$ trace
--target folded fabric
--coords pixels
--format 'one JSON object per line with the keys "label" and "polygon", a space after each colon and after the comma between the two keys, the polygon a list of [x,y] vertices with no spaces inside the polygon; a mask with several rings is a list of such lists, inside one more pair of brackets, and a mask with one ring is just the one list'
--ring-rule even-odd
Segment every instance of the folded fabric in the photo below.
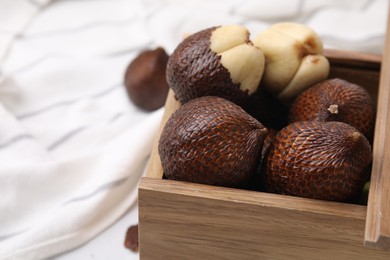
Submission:
{"label": "folded fabric", "polygon": [[136,202],[138,182],[144,171],[159,124],[163,110],[147,113],[136,108],[129,100],[123,84],[123,74],[130,61],[142,50],[162,46],[170,54],[185,35],[212,26],[223,24],[242,24],[250,30],[252,37],[274,22],[287,20],[305,23],[314,28],[323,38],[326,47],[381,53],[386,21],[387,1],[343,0],[338,1],[304,0],[243,1],[239,0],[224,1],[134,0],[57,1],[43,0],[0,0],[0,192],[0,259],[40,259],[49,257],[81,245],[117,221]]}
{"label": "folded fabric", "polygon": [[[77,246],[96,235],[122,215],[135,201],[137,194],[137,185],[143,171],[161,115],[162,110],[159,110],[135,126],[122,131],[111,136],[111,140],[104,145],[95,148],[95,151],[68,157],[67,159],[36,162],[22,163],[17,166],[2,167],[2,173],[0,177],[0,189],[4,195],[0,200],[0,212],[5,213],[0,216],[0,222],[2,226],[2,235],[0,239],[0,250],[2,258],[23,259],[40,259]],[[35,141],[31,139],[20,140],[20,149],[33,145]],[[91,132],[87,138],[99,140],[100,134]]]}

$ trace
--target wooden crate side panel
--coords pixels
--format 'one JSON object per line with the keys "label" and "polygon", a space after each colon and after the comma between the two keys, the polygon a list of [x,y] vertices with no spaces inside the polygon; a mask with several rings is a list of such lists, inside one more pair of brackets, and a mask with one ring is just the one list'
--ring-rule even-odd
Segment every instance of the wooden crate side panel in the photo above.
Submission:
{"label": "wooden crate side panel", "polygon": [[378,104],[373,151],[373,166],[368,204],[367,219],[365,234],[365,244],[370,246],[382,248],[386,249],[390,251],[390,136],[388,132],[390,127],[390,38],[390,14],[388,20],[384,54],[381,71],[380,86],[378,100]]}
{"label": "wooden crate side panel", "polygon": [[[294,211],[294,204],[286,208],[273,205],[272,201],[257,203],[252,203],[253,199],[238,198],[235,200],[233,193],[220,194],[216,188],[217,193],[214,198],[210,195],[199,195],[203,190],[198,185],[194,190],[192,186],[178,182],[171,182],[167,185],[167,181],[144,178],[141,183],[139,193],[140,253],[142,259],[292,259],[390,259],[390,255],[385,252],[363,247],[363,242],[365,206],[346,206],[344,211],[338,208],[341,204],[331,204],[330,209],[317,208],[320,213],[315,212],[313,205],[306,210],[301,208],[299,198]],[[293,204],[294,199],[287,203]],[[247,195],[253,194],[247,191]],[[206,187],[203,191],[208,192]]]}

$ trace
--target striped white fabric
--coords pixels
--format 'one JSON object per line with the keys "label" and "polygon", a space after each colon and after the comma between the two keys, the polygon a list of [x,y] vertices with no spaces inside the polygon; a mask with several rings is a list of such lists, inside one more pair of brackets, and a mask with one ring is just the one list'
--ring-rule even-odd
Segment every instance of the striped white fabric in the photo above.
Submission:
{"label": "striped white fabric", "polygon": [[244,0],[218,1],[196,0],[187,1],[171,0],[100,0],[75,1],[67,0],[0,0],[0,255],[0,259],[40,259],[50,257],[83,244],[117,221],[136,201],[138,181],[143,172],[162,113],[161,109],[153,113],[146,113],[136,108],[128,101],[123,84],[123,74],[129,62],[143,49],[163,46],[170,54],[184,35],[213,25],[237,23],[247,26],[254,36],[272,23],[285,20],[301,22],[313,27],[322,37],[327,47],[382,53],[388,0],[340,0],[336,1],[314,0],[278,0],[266,1]]}

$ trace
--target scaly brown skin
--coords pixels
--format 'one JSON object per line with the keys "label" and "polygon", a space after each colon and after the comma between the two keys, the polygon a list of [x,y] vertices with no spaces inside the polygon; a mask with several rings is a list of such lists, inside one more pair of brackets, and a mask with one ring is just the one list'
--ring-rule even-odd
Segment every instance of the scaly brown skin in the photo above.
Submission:
{"label": "scaly brown skin", "polygon": [[372,104],[371,98],[366,90],[360,86],[340,79],[334,79],[326,80],[313,86],[299,95],[292,105],[289,112],[289,123],[301,121],[335,121],[347,123],[354,127],[368,137],[373,130],[375,117],[375,111]]}
{"label": "scaly brown skin", "polygon": [[262,173],[264,162],[266,158],[267,152],[270,147],[275,139],[276,135],[278,131],[277,129],[269,128],[267,128],[267,133],[264,139],[264,140],[261,152],[260,162],[257,167],[256,172],[252,179],[250,181],[250,185],[246,189],[263,191],[265,190],[262,180]]}
{"label": "scaly brown skin", "polygon": [[351,201],[357,199],[367,178],[367,169],[372,159],[371,147],[365,137],[354,128],[347,124],[339,122],[325,122],[304,121],[291,124],[279,131],[268,153],[263,171],[263,177],[266,190],[270,192],[312,198],[334,201]]}
{"label": "scaly brown skin", "polygon": [[261,153],[261,155],[262,161],[264,157],[265,158],[267,151],[271,146],[275,139],[278,132],[278,130],[276,129],[270,128],[266,129],[268,130],[266,137],[265,137]]}
{"label": "scaly brown skin", "polygon": [[160,137],[158,149],[165,176],[170,179],[221,186],[240,187],[248,181],[254,173],[260,158],[263,141],[267,132],[266,128],[237,105],[223,98],[212,96],[207,96],[192,100],[182,106],[170,117],[165,126]]}
{"label": "scaly brown skin", "polygon": [[244,105],[249,93],[240,89],[240,84],[234,84],[227,69],[222,66],[220,59],[222,58],[210,50],[210,39],[212,32],[219,27],[213,27],[198,32],[189,36],[179,44],[170,57],[168,61],[166,75],[169,86],[173,89],[176,99],[183,104],[195,98],[203,96],[220,96],[240,105]]}

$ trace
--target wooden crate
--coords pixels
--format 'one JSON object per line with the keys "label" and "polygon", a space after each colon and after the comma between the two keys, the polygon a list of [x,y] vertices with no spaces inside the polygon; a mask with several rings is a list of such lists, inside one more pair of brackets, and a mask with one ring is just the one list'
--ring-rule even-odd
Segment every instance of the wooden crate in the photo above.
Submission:
{"label": "wooden crate", "polygon": [[[390,259],[390,140],[390,136],[386,136],[386,131],[390,123],[389,102],[390,98],[390,49],[386,48],[381,71],[381,56],[341,51],[325,51],[331,63],[330,77],[339,77],[364,86],[377,102],[377,115],[374,142],[373,168],[368,206],[324,201],[253,191],[205,185],[162,179],[163,173],[157,149],[158,136],[152,152],[147,176],[142,179],[139,188],[139,215],[140,253],[141,259],[365,259]],[[168,97],[160,131],[168,118],[180,105],[170,92]],[[390,46],[390,37],[388,32],[386,46]]]}

